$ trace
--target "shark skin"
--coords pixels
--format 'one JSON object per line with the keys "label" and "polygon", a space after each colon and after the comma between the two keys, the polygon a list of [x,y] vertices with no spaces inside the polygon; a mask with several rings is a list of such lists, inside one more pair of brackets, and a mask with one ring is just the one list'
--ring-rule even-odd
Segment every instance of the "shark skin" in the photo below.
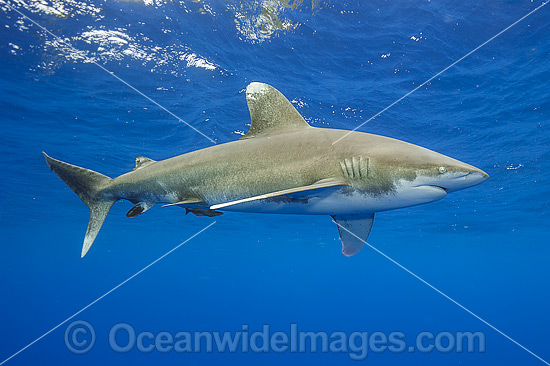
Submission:
{"label": "shark skin", "polygon": [[117,200],[126,199],[136,204],[126,215],[133,218],[143,213],[159,202],[181,207],[198,216],[218,216],[224,211],[318,215],[331,215],[338,226],[345,256],[351,256],[359,251],[369,235],[374,218],[374,213],[432,202],[444,198],[448,193],[476,185],[486,180],[488,175],[476,167],[413,144],[383,136],[344,130],[311,127],[281,93],[267,84],[253,83],[248,86],[246,93],[251,119],[251,128],[240,140],[214,146],[160,161],[156,161],[142,156],[136,158],[136,166],[132,171],[112,179],[99,173],[54,159],[44,153],[48,165],[90,208],[91,215],[82,251],[83,257],[92,245],[110,208]]}

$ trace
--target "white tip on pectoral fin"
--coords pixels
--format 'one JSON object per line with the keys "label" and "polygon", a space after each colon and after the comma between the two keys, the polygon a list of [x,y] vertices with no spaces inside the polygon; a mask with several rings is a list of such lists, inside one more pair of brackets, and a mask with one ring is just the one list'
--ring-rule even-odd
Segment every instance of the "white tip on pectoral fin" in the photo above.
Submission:
{"label": "white tip on pectoral fin", "polygon": [[374,213],[370,214],[346,215],[335,215],[331,216],[335,222],[337,224],[342,244],[342,251],[345,256],[351,256],[359,252],[365,243],[370,233],[373,223],[374,217]]}
{"label": "white tip on pectoral fin", "polygon": [[99,201],[90,203],[90,217],[81,253],[81,257],[85,256],[91,247],[100,230],[105,219],[110,209],[114,203],[114,201]]}

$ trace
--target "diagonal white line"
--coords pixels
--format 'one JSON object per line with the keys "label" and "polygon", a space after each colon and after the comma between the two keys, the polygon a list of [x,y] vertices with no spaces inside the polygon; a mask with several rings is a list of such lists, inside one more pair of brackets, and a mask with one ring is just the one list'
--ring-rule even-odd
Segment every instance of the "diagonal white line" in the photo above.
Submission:
{"label": "diagonal white line", "polygon": [[57,325],[30,343],[6,359],[0,363],[0,366],[3,365],[11,359],[19,354],[49,334],[54,331],[67,322],[73,318],[98,302],[143,272],[191,240],[209,228],[217,222],[215,221],[210,224],[199,231],[172,249],[160,257],[125,280],[110,290],[75,313],[67,318]]}
{"label": "diagonal white line", "polygon": [[[214,144],[217,143],[212,139],[163,106],[118,76],[101,65],[91,58],[86,56],[87,61],[94,64],[98,67],[112,76],[151,102],[178,120],[178,121],[183,123],[207,139]],[[11,6],[11,4],[7,3],[7,6],[12,10],[16,12],[21,16],[25,18],[41,29],[48,34],[55,38],[59,42],[65,45],[74,51],[78,53],[82,54],[83,52],[77,49],[72,45],[50,31],[46,28],[24,14],[16,8]]]}
{"label": "diagonal white line", "polygon": [[506,338],[544,363],[549,366],[550,366],[550,363],[549,363],[503,332],[476,314],[428,282],[384,253],[373,246],[349,230],[338,223],[339,222],[334,221],[336,225],[355,237],[359,240],[384,257],[411,275],[435,291],[479,320]]}
{"label": "diagonal white line", "polygon": [[486,41],[451,64],[424,82],[403,96],[392,103],[388,106],[377,113],[364,122],[335,141],[331,144],[333,145],[340,141],[372,120],[404,99],[434,79],[469,56],[505,32],[532,14],[537,11],[550,2],[550,0],[548,0],[533,10]]}

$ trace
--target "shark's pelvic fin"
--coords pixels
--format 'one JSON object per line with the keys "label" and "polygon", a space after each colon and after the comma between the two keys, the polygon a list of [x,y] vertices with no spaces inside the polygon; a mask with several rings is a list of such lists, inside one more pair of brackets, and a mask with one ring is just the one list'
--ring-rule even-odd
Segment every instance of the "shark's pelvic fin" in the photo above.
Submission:
{"label": "shark's pelvic fin", "polygon": [[345,256],[351,256],[357,253],[362,248],[370,233],[374,219],[374,213],[370,214],[342,215],[333,215],[332,217],[338,227],[340,237],[342,244],[342,251]]}
{"label": "shark's pelvic fin", "polygon": [[139,156],[135,158],[135,167],[131,170],[134,171],[141,168],[142,168],[155,162],[157,162],[154,160],[143,156]]}
{"label": "shark's pelvic fin", "polygon": [[254,82],[249,84],[246,90],[246,97],[251,119],[251,125],[249,131],[240,139],[246,139],[258,136],[281,133],[299,129],[311,128],[299,113],[283,94],[271,86],[263,83]]}
{"label": "shark's pelvic fin", "polygon": [[212,210],[220,209],[226,207],[242,203],[280,196],[287,195],[300,192],[305,193],[305,192],[323,188],[342,186],[349,186],[349,182],[338,178],[330,178],[328,179],[324,179],[310,185],[293,188],[269,193],[233,201],[219,204],[213,205],[209,208]]}
{"label": "shark's pelvic fin", "polygon": [[190,204],[195,203],[199,203],[203,202],[201,199],[197,198],[192,198],[188,199],[174,203],[168,204],[161,206],[162,207],[166,207],[178,205]]}
{"label": "shark's pelvic fin", "polygon": [[81,257],[84,257],[93,243],[111,207],[118,199],[114,197],[109,197],[101,193],[109,183],[111,178],[91,170],[80,167],[54,159],[43,152],[48,167],[58,175],[80,198],[90,209],[90,217],[87,230],[82,248]]}
{"label": "shark's pelvic fin", "polygon": [[127,212],[126,216],[129,217],[135,217],[140,215],[148,210],[154,206],[156,204],[153,202],[137,202],[134,207]]}

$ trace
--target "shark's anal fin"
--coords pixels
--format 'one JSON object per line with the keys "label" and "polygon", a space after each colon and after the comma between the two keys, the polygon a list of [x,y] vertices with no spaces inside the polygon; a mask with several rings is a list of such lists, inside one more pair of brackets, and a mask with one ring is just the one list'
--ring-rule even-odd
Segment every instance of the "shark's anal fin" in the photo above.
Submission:
{"label": "shark's anal fin", "polygon": [[185,208],[186,210],[186,214],[191,213],[199,217],[205,216],[209,217],[213,217],[218,216],[223,214],[223,212],[216,211],[208,209],[194,208]]}
{"label": "shark's anal fin", "polygon": [[246,198],[224,203],[213,205],[209,208],[212,210],[220,209],[226,207],[247,202],[271,198],[279,196],[288,195],[293,193],[304,192],[324,188],[330,187],[345,186],[349,186],[349,182],[338,178],[330,178],[328,179],[324,179],[310,185],[287,189]]}
{"label": "shark's anal fin", "polygon": [[341,215],[335,215],[331,216],[335,222],[337,224],[342,245],[342,251],[345,256],[351,256],[357,253],[362,248],[370,233],[374,219],[374,213],[369,214]]}
{"label": "shark's anal fin", "polygon": [[246,97],[251,119],[251,125],[249,131],[240,139],[246,139],[255,137],[292,131],[300,129],[311,128],[308,124],[285,96],[272,86],[262,83],[254,82],[249,84],[246,90]]}
{"label": "shark's anal fin", "polygon": [[165,207],[181,205],[188,204],[199,203],[203,202],[202,199],[196,198],[192,198],[184,200],[175,203],[167,204],[160,207]]}
{"label": "shark's anal fin", "polygon": [[126,216],[129,217],[135,217],[140,215],[148,210],[156,204],[153,202],[137,202],[134,207],[127,212]]}

